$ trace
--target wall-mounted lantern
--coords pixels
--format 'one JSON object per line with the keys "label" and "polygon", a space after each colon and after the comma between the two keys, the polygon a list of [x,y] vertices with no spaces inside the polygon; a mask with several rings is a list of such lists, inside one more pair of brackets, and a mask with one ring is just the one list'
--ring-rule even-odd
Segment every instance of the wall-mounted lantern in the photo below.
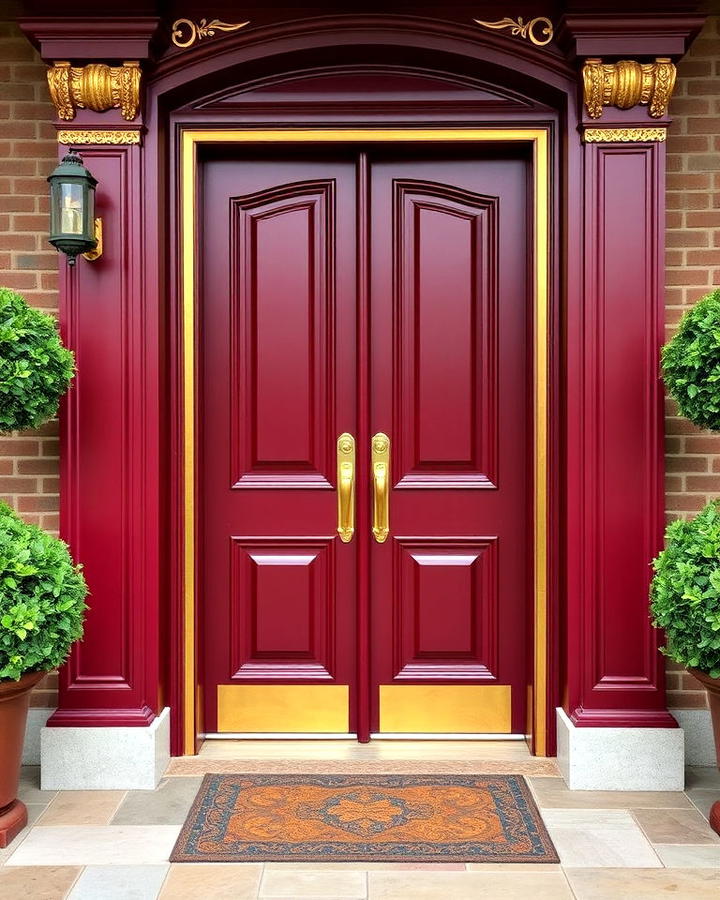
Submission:
{"label": "wall-mounted lantern", "polygon": [[50,227],[49,242],[68,256],[68,265],[74,265],[77,255],[83,254],[89,259],[97,259],[102,253],[101,241],[102,237],[101,221],[95,218],[95,189],[98,182],[85,167],[80,156],[71,149],[47,180],[50,184]]}

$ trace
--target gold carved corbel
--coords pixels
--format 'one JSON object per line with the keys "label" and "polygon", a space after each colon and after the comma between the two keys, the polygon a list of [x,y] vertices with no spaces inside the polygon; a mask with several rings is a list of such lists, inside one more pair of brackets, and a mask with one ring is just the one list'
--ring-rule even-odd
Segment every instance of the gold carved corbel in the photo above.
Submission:
{"label": "gold carved corbel", "polygon": [[625,110],[640,104],[648,106],[649,115],[654,118],[662,117],[666,113],[676,78],[676,67],[669,58],[658,58],[652,63],[642,63],[632,60],[622,60],[612,63],[604,63],[598,58],[591,58],[586,60],[582,70],[584,102],[589,116],[593,118],[601,118],[605,105]]}
{"label": "gold carved corbel", "polygon": [[94,63],[79,67],[72,66],[68,61],[57,61],[47,72],[50,94],[60,119],[73,120],[77,110],[86,108],[100,113],[110,109],[120,109],[122,117],[129,122],[138,116],[141,72],[139,61],[126,61],[120,66],[112,66],[101,63]]}

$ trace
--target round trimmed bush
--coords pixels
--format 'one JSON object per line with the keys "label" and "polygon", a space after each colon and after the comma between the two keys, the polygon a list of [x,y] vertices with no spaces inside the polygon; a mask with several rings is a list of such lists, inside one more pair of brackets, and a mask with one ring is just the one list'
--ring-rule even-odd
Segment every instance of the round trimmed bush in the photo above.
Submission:
{"label": "round trimmed bush", "polygon": [[662,350],[662,368],[663,378],[670,393],[677,402],[683,415],[692,422],[701,427],[720,431],[720,290],[716,290],[702,298],[683,316],[676,334]]}
{"label": "round trimmed bush", "polygon": [[54,319],[49,315],[30,307],[20,295],[6,288],[0,288],[0,432],[38,427],[53,417],[57,412],[60,399],[67,390],[74,373],[74,356],[61,342]]}
{"label": "round trimmed bush", "polygon": [[74,564],[66,544],[35,526],[26,523],[8,506],[0,503],[0,680],[17,680],[29,672],[53,670],[67,658],[72,643],[82,636],[87,588],[80,566]]}
{"label": "round trimmed bush", "polygon": [[720,677],[720,499],[707,505],[696,517],[689,521],[678,520],[671,523],[666,530],[666,549],[652,562],[655,573],[651,586],[651,608],[654,625],[665,629],[666,639],[665,655],[686,666],[697,669],[714,677]]}

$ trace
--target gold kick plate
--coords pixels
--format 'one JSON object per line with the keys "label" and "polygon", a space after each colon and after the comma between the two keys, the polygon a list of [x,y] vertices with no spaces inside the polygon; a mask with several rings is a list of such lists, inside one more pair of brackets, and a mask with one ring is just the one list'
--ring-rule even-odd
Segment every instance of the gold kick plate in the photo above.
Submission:
{"label": "gold kick plate", "polygon": [[343,433],[337,439],[337,484],[338,506],[338,523],[337,530],[342,542],[347,543],[351,541],[354,533],[355,509],[355,474],[356,450],[354,437],[348,433]]}
{"label": "gold kick plate", "polygon": [[371,444],[371,457],[373,488],[373,523],[372,530],[376,541],[382,543],[387,539],[389,532],[389,488],[390,466],[390,440],[386,434],[379,432],[373,436]]}

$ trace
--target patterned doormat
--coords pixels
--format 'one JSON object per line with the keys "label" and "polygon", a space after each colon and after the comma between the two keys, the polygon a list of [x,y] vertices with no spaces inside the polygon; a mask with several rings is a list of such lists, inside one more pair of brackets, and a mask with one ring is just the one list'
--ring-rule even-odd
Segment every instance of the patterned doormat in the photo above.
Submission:
{"label": "patterned doormat", "polygon": [[170,858],[174,862],[310,861],[315,862],[364,861],[558,863],[557,855],[524,779],[515,775],[446,775],[434,776],[380,775],[209,775],[205,777]]}

